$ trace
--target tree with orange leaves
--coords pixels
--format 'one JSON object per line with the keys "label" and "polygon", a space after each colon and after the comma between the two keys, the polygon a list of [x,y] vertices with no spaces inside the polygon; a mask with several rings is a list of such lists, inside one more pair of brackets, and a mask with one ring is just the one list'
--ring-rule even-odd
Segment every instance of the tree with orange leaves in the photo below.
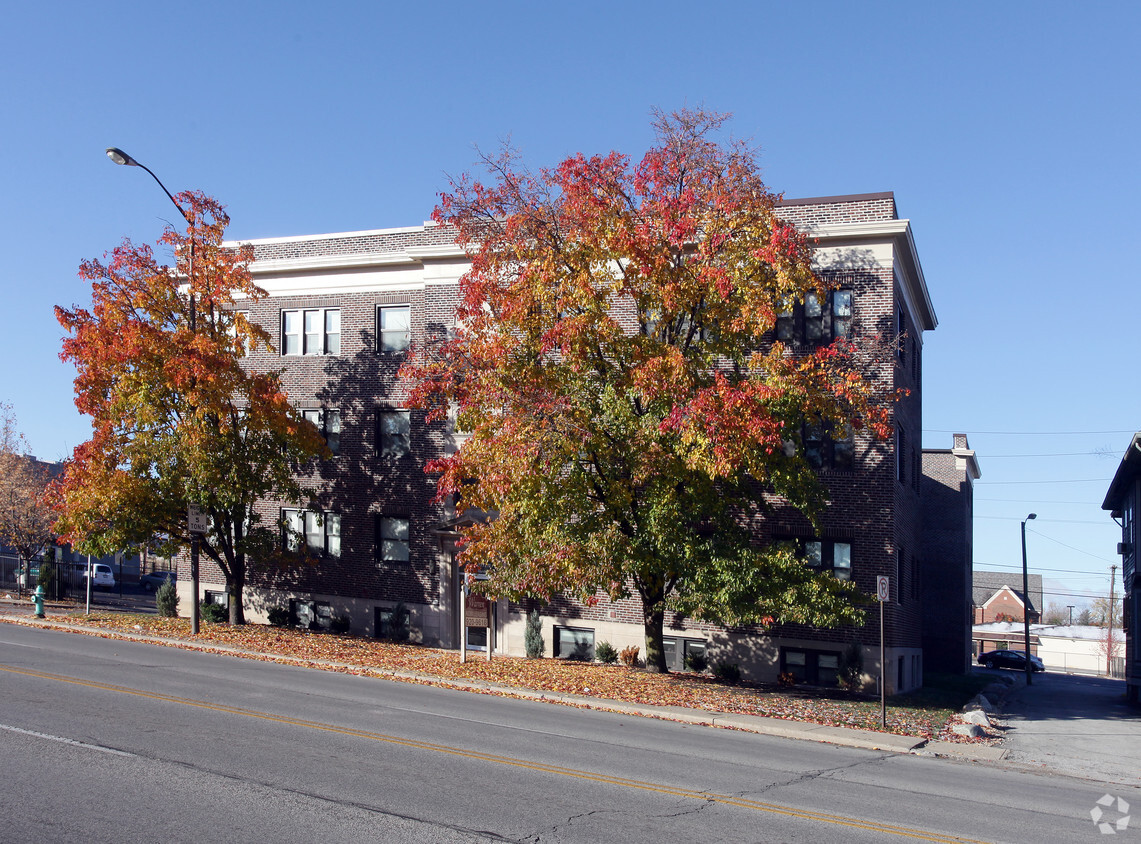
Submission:
{"label": "tree with orange leaves", "polygon": [[161,264],[151,247],[124,242],[104,261],[83,262],[79,275],[92,283],[92,308],[56,308],[56,317],[67,332],[60,358],[76,365],[76,407],[92,420],[92,439],[77,447],[54,491],[58,530],[65,540],[102,554],[140,543],[159,543],[168,554],[190,543],[187,510],[192,503],[208,514],[210,526],[200,550],[220,567],[226,579],[231,623],[245,623],[242,598],[249,565],[273,561],[281,545],[281,525],[264,523],[256,504],[266,499],[298,503],[304,496],[292,469],[326,449],[322,436],[290,404],[275,373],[253,373],[241,364],[247,349],[270,343],[267,333],[244,318],[240,304],[265,296],[247,272],[252,250],[222,246],[228,217],[220,204],[199,192],[184,192],[176,200],[193,222],[184,233],[168,227],[157,244],[174,255],[175,266]]}
{"label": "tree with orange leaves", "polygon": [[418,349],[404,368],[413,403],[437,419],[450,412],[469,435],[457,453],[429,464],[439,474],[438,495],[494,515],[464,528],[460,562],[490,575],[481,588],[512,599],[566,592],[586,602],[636,595],[642,602],[648,669],[664,672],[663,629],[666,610],[733,625],[858,623],[862,617],[856,588],[830,577],[816,576],[787,544],[761,545],[746,525],[782,499],[814,518],[826,500],[823,487],[798,445],[806,418],[888,435],[890,399],[866,373],[869,353],[846,339],[798,356],[772,337],[779,315],[811,294],[824,295],[829,285],[812,271],[809,242],[776,212],[776,198],[759,179],[754,154],[746,144],[714,140],[727,115],[690,110],[655,117],[658,142],[634,167],[624,155],[573,156],[551,171],[528,172],[510,151],[487,159],[491,184],[462,177],[443,198],[434,219],[454,226],[473,263],[463,278],[454,334],[434,345]]}

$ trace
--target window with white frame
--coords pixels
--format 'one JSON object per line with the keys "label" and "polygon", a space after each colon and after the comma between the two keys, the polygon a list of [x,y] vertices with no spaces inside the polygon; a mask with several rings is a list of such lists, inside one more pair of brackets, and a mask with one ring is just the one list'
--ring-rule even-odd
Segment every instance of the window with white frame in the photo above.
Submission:
{"label": "window with white frame", "polygon": [[314,425],[324,438],[331,452],[335,455],[339,454],[339,441],[341,430],[340,410],[324,408],[322,409],[302,409],[302,416]]}
{"label": "window with white frame", "polygon": [[405,563],[410,562],[410,520],[406,517],[379,515],[376,520],[377,542],[377,556],[382,562]]}
{"label": "window with white frame", "polygon": [[410,453],[410,411],[404,410],[380,409],[378,413],[378,429],[377,433],[378,453],[381,457],[388,459],[396,459],[404,457]]}
{"label": "window with white frame", "polygon": [[341,321],[341,313],[339,308],[317,308],[315,309],[282,310],[282,353],[287,356],[298,355],[340,355]]}
{"label": "window with white frame", "polygon": [[404,305],[397,306],[377,306],[377,325],[378,351],[392,353],[403,352],[409,348],[411,331],[410,306]]}
{"label": "window with white frame", "polygon": [[320,556],[341,557],[341,517],[338,513],[293,509],[286,509],[282,511],[283,533],[283,546],[286,550],[299,551],[303,540],[308,551]]}

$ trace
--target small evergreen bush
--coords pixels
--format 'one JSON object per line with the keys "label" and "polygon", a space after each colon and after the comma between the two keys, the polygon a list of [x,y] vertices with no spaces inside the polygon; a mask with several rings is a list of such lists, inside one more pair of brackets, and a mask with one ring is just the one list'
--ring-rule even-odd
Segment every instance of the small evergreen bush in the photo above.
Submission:
{"label": "small evergreen bush", "polygon": [[330,632],[337,634],[346,634],[350,631],[351,627],[350,617],[346,614],[333,617],[330,622]]}
{"label": "small evergreen bush", "polygon": [[618,658],[618,652],[608,641],[600,641],[595,648],[595,657],[601,662],[605,664],[613,664],[617,662]]}
{"label": "small evergreen bush", "polygon": [[386,637],[395,642],[407,642],[410,638],[410,615],[409,611],[403,602],[398,602],[392,610],[387,626]]}
{"label": "small evergreen bush", "polygon": [[706,655],[700,651],[691,651],[685,655],[685,667],[689,670],[698,673],[704,672],[708,666],[708,661]]}
{"label": "small evergreen bush", "polygon": [[740,667],[737,663],[730,662],[725,660],[718,660],[713,666],[712,670],[714,677],[720,681],[730,683],[735,683],[740,682],[742,674]]}
{"label": "small evergreen bush", "polygon": [[200,603],[200,618],[204,621],[211,623],[226,623],[229,619],[229,615],[228,608],[216,603],[204,601]]}
{"label": "small evergreen bush", "polygon": [[542,634],[542,617],[537,609],[528,614],[526,625],[524,641],[526,656],[532,659],[543,658],[545,646]]}
{"label": "small evergreen bush", "polygon": [[173,582],[167,581],[155,591],[155,596],[156,606],[159,617],[173,618],[178,616],[179,594],[178,596],[177,588]]}
{"label": "small evergreen bush", "polygon": [[270,608],[267,614],[268,622],[271,626],[280,627],[288,626],[290,619],[289,611],[282,607],[276,606]]}
{"label": "small evergreen bush", "polygon": [[854,691],[860,688],[863,671],[863,650],[859,643],[853,640],[840,655],[838,671],[838,685],[845,690]]}

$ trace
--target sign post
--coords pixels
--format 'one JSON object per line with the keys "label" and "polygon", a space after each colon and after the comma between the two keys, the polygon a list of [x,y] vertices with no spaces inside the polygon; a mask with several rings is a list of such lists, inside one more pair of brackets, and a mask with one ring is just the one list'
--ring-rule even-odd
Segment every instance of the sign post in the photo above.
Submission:
{"label": "sign post", "polygon": [[465,597],[464,606],[465,625],[464,634],[464,643],[466,647],[466,629],[471,628],[485,628],[486,636],[487,658],[490,663],[492,659],[491,618],[491,601],[487,596],[475,594],[469,594]]}
{"label": "sign post", "polygon": [[880,691],[881,729],[886,729],[886,678],[884,606],[890,599],[890,578],[886,576],[877,576],[877,598],[880,608]]}
{"label": "sign post", "polygon": [[191,635],[198,635],[199,631],[200,616],[199,599],[199,545],[201,536],[207,532],[209,527],[209,516],[194,504],[189,504],[188,509],[188,527],[191,539],[191,582],[192,590],[191,613]]}

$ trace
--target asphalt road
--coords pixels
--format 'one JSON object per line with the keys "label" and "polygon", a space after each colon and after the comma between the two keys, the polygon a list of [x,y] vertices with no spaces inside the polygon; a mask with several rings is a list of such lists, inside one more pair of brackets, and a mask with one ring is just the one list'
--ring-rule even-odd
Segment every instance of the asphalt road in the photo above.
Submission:
{"label": "asphalt road", "polygon": [[[0,751],[5,776],[0,801],[0,840],[115,842],[360,842],[712,842],[1019,841],[1034,842],[1103,840],[1089,813],[1107,788],[1099,782],[943,760],[852,749],[467,693],[0,623]],[[1141,807],[1141,790],[1114,785],[1114,794]]]}

